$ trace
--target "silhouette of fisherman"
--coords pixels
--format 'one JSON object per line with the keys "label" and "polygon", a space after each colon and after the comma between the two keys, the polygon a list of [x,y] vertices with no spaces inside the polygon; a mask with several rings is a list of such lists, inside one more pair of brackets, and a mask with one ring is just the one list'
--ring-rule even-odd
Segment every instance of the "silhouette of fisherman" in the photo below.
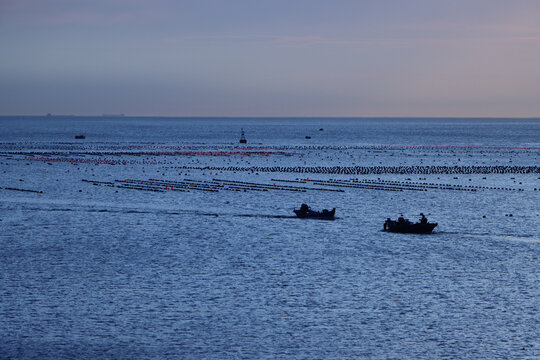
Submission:
{"label": "silhouette of fisherman", "polygon": [[427,219],[424,215],[423,213],[420,213],[421,218],[420,221],[421,224],[425,224],[427,223]]}
{"label": "silhouette of fisherman", "polygon": [[389,218],[387,218],[383,226],[383,229],[386,231],[389,227],[391,223],[391,219]]}

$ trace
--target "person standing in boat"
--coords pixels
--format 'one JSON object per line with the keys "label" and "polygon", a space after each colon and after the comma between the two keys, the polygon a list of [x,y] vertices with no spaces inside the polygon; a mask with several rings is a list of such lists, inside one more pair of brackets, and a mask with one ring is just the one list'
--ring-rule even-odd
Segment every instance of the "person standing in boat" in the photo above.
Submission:
{"label": "person standing in boat", "polygon": [[387,218],[383,226],[383,228],[385,231],[389,228],[391,221],[391,219],[389,218]]}
{"label": "person standing in boat", "polygon": [[421,218],[420,221],[421,224],[425,224],[427,223],[427,219],[424,215],[423,213],[420,213]]}

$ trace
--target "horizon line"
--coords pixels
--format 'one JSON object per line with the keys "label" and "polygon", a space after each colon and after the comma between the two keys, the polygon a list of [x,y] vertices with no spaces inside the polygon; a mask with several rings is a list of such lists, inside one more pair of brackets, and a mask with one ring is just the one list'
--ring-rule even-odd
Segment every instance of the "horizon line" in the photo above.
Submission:
{"label": "horizon line", "polygon": [[254,115],[243,115],[239,116],[231,115],[129,115],[123,114],[80,115],[72,114],[49,114],[39,115],[17,114],[0,114],[0,118],[13,117],[40,117],[45,118],[64,117],[97,118],[182,118],[219,119],[248,119],[252,118],[259,119],[308,119],[312,118],[325,119],[409,119],[413,118],[420,119],[540,119],[540,115],[536,116],[456,116],[448,115],[426,116],[425,115],[419,116],[406,115],[392,116],[381,115],[373,116],[341,116],[303,115],[299,116],[295,115],[284,115],[272,116],[264,115],[260,116]]}

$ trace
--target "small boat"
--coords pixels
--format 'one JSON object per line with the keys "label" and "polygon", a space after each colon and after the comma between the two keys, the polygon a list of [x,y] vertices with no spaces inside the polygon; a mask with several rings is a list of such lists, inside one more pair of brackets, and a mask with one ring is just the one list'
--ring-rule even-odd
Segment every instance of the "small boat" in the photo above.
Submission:
{"label": "small boat", "polygon": [[85,135],[77,135],[76,134],[75,139],[85,139]]}
{"label": "small boat", "polygon": [[388,217],[383,226],[383,231],[389,232],[400,233],[404,233],[425,234],[432,233],[433,229],[439,224],[435,223],[428,223],[427,220],[423,214],[420,214],[422,217],[420,221],[416,223],[411,223],[408,219],[404,219],[403,216],[400,216],[397,221],[394,221],[389,218]]}
{"label": "small boat", "polygon": [[334,208],[330,210],[325,209],[321,211],[317,211],[311,210],[311,209],[308,205],[304,204],[302,204],[299,210],[295,209],[293,210],[297,217],[300,218],[310,218],[315,219],[332,220],[334,219],[335,211],[337,209]]}

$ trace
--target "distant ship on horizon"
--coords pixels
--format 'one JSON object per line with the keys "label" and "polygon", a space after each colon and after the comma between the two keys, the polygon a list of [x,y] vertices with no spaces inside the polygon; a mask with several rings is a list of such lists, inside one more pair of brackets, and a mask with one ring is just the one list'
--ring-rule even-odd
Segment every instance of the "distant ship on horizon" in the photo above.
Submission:
{"label": "distant ship on horizon", "polygon": [[102,117],[123,117],[126,115],[122,113],[118,113],[120,114],[102,114]]}
{"label": "distant ship on horizon", "polygon": [[[78,116],[82,117],[89,116],[93,116],[91,115],[83,115],[65,114],[63,115],[48,113],[44,116],[49,117],[54,117],[52,116],[59,117],[74,117]],[[111,114],[104,113],[100,116],[103,117],[125,117],[125,113]]]}

